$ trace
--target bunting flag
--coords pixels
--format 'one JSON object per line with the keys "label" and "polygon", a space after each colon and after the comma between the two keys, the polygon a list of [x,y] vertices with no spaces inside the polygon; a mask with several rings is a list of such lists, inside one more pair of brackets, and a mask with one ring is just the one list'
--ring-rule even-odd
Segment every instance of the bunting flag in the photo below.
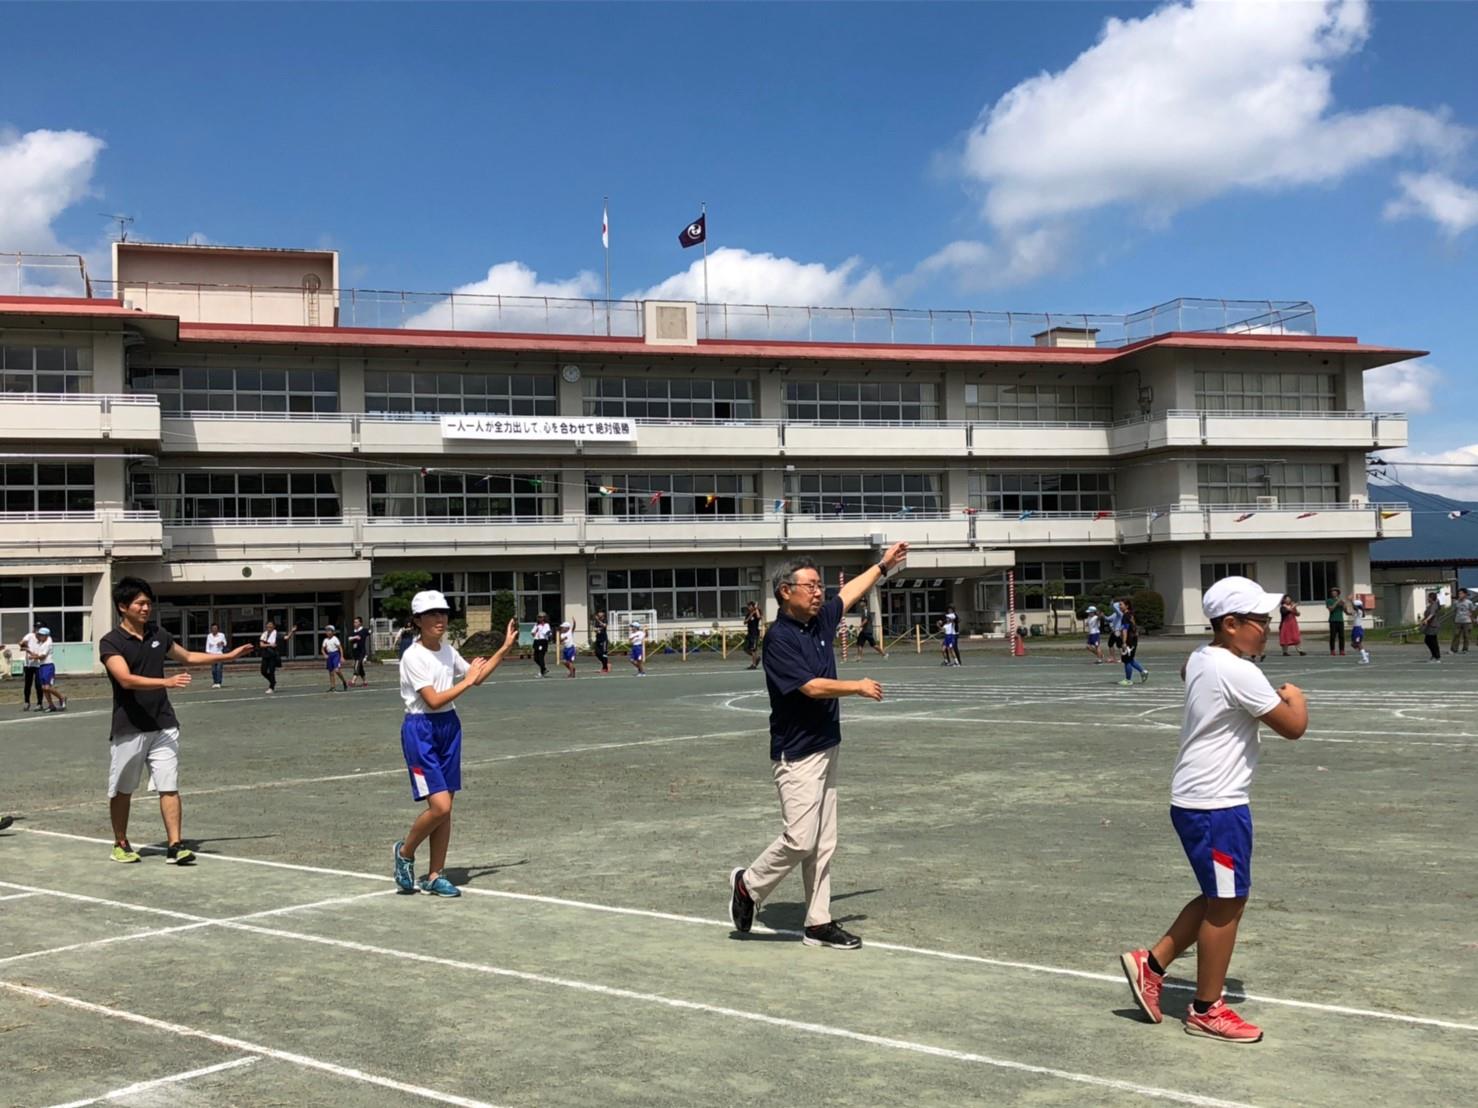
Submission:
{"label": "bunting flag", "polygon": [[608,208],[608,203],[603,204],[602,226],[601,233],[603,247],[609,249],[609,231]]}
{"label": "bunting flag", "polygon": [[598,486],[598,491],[600,495],[608,497],[614,494],[617,491],[614,487],[602,486]]}
{"label": "bunting flag", "polygon": [[1447,518],[1455,520],[1470,514],[1471,509],[1464,509],[1462,510],[1455,510],[1447,513]]}
{"label": "bunting flag", "polygon": [[1155,510],[1150,514],[1148,522],[1152,523],[1168,513],[1164,510]]}
{"label": "bunting flag", "polygon": [[1100,510],[1094,514],[1093,519],[1094,521],[1111,518],[1114,513],[1110,510]]}
{"label": "bunting flag", "polygon": [[1394,517],[1403,513],[1396,511],[1384,511],[1380,513],[1380,517],[1383,521]]}
{"label": "bunting flag", "polygon": [[1248,512],[1237,516],[1233,521],[1237,523],[1243,522],[1253,517],[1257,513],[1253,512]]}
{"label": "bunting flag", "polygon": [[704,506],[708,507],[713,505],[717,498],[715,494],[707,494],[705,497]]}
{"label": "bunting flag", "polygon": [[788,502],[784,499],[775,499],[774,504],[773,511],[778,513],[784,510]]}
{"label": "bunting flag", "polygon": [[1319,513],[1312,511],[1302,513],[1295,518],[1300,520],[1312,517]]}
{"label": "bunting flag", "polygon": [[[542,478],[536,477],[530,477],[528,480],[528,484],[536,491],[541,490],[544,482]],[[490,481],[489,477],[484,479]]]}
{"label": "bunting flag", "polygon": [[963,513],[968,516],[972,516],[979,513],[979,508],[969,507],[963,508]]}
{"label": "bunting flag", "polygon": [[657,505],[663,495],[663,491],[660,490],[653,492],[649,499],[649,503],[654,506]]}
{"label": "bunting flag", "polygon": [[1022,512],[1018,517],[1018,521],[1023,521],[1029,519],[1034,514],[1032,510],[1027,510]]}

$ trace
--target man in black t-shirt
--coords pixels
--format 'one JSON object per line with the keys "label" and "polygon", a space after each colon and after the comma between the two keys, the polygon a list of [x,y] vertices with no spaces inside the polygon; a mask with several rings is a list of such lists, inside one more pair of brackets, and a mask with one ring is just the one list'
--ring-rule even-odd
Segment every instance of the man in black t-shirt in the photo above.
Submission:
{"label": "man in black t-shirt", "polygon": [[830,865],[837,843],[837,766],[841,736],[838,698],[857,695],[881,702],[884,690],[875,680],[838,681],[833,643],[843,615],[892,569],[906,559],[907,543],[897,543],[874,566],[848,580],[837,596],[823,603],[824,585],[814,562],[807,557],[785,564],[771,582],[780,611],[764,638],[763,662],[770,703],[770,758],[782,809],[783,831],[750,866],[730,872],[730,916],[736,932],[750,932],[756,908],[794,868],[801,867],[807,905],[803,942],[807,945],[849,950],[860,948],[861,940],[840,927],[830,915]]}
{"label": "man in black t-shirt", "polygon": [[745,613],[746,636],[744,649],[750,655],[751,663],[748,669],[753,670],[758,669],[760,665],[759,649],[762,620],[762,615],[756,602],[750,600]]}
{"label": "man in black t-shirt", "polygon": [[189,686],[192,677],[187,671],[164,677],[165,657],[189,665],[209,665],[239,657],[253,649],[247,643],[221,656],[186,650],[165,630],[150,622],[155,594],[142,578],[124,577],[113,587],[113,599],[121,625],[101,638],[99,654],[110,678],[113,704],[110,743],[109,803],[115,842],[111,857],[116,862],[137,863],[142,859],[129,843],[127,833],[132,795],[147,767],[159,800],[166,836],[168,864],[193,864],[194,853],[184,846],[181,836],[182,808],[178,790],[178,724],[167,690]]}
{"label": "man in black t-shirt", "polygon": [[350,656],[354,663],[352,678],[349,684],[367,687],[365,664],[369,651],[371,632],[363,623],[362,619],[356,616],[353,620],[353,626],[347,636]]}

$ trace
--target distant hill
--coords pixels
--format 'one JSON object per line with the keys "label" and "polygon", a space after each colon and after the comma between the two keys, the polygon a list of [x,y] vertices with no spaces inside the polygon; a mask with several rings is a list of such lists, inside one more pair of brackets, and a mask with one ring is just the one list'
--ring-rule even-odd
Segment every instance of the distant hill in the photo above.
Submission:
{"label": "distant hill", "polygon": [[[1386,539],[1370,543],[1370,557],[1373,562],[1399,560],[1428,560],[1450,558],[1478,558],[1478,502],[1457,500],[1401,485],[1371,481],[1369,492],[1372,501],[1409,503],[1412,510],[1412,538]],[[1478,569],[1468,569],[1461,572],[1461,583],[1469,587],[1478,587]],[[1455,520],[1448,518],[1447,512],[1468,509],[1472,514]]]}

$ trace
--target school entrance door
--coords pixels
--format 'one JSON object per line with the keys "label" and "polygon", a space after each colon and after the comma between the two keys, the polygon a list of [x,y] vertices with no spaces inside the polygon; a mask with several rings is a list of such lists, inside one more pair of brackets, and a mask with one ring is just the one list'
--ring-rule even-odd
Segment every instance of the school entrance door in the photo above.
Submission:
{"label": "school entrance door", "polygon": [[943,587],[894,586],[885,584],[882,589],[884,613],[884,632],[891,638],[910,632],[915,625],[920,625],[926,635],[932,633],[937,623],[943,616],[949,602],[947,589]]}

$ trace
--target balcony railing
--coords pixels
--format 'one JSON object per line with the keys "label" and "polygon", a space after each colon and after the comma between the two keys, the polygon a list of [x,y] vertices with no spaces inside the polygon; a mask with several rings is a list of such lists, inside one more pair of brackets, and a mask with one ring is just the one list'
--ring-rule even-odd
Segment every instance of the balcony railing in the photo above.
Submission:
{"label": "balcony railing", "polygon": [[157,442],[160,437],[160,408],[157,396],[146,394],[0,392],[0,438],[60,440],[70,441],[108,439]]}
{"label": "balcony railing", "polygon": [[9,557],[32,556],[90,558],[112,555],[143,557],[158,555],[162,548],[162,525],[159,513],[154,511],[97,509],[85,511],[0,512],[0,552]]}

